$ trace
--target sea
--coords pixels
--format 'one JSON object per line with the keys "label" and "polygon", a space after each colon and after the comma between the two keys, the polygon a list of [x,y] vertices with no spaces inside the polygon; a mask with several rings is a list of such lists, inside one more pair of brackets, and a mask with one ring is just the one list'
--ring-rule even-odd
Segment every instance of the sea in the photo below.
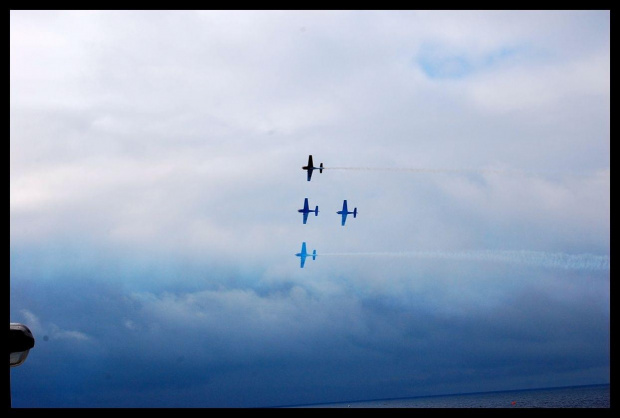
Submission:
{"label": "sea", "polygon": [[297,408],[610,408],[610,384],[578,386],[520,390],[429,396],[409,398],[388,399],[295,406]]}

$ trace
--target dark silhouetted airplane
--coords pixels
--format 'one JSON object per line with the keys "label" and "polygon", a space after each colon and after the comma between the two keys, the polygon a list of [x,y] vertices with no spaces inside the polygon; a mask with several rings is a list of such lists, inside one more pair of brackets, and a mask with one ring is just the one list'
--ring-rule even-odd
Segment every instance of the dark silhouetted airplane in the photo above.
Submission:
{"label": "dark silhouetted airplane", "polygon": [[307,170],[307,181],[311,180],[312,173],[314,169],[318,169],[321,174],[323,170],[323,162],[322,164],[321,162],[319,167],[314,167],[313,164],[313,160],[312,155],[309,155],[308,163],[307,165],[302,167],[303,170]]}

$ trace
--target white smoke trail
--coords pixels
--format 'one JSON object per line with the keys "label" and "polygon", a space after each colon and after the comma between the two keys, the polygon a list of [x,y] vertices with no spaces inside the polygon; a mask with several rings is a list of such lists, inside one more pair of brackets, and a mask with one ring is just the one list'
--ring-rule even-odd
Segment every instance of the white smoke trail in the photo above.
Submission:
{"label": "white smoke trail", "polygon": [[505,170],[483,169],[436,169],[414,168],[393,168],[371,167],[323,167],[324,170],[345,170],[368,171],[393,171],[406,172],[429,173],[466,173],[470,172],[487,173],[495,173],[520,172],[516,170]]}
{"label": "white smoke trail", "polygon": [[[402,172],[425,173],[436,173],[453,174],[457,173],[464,174],[470,173],[487,174],[532,176],[551,175],[565,175],[581,177],[590,177],[594,174],[569,172],[568,171],[546,170],[536,171],[512,169],[478,169],[474,168],[446,169],[440,168],[436,169],[422,168],[399,168],[377,167],[323,167],[324,170],[344,170],[367,171],[385,171]],[[601,172],[597,172],[594,176],[609,176],[609,169]]]}
{"label": "white smoke trail", "polygon": [[317,256],[375,256],[406,257],[430,259],[438,259],[503,262],[517,264],[521,264],[551,268],[558,268],[570,270],[610,270],[610,257],[590,254],[577,254],[553,253],[530,251],[523,250],[519,251],[497,250],[480,250],[478,251],[448,252],[434,251],[376,252],[338,253],[317,253]]}

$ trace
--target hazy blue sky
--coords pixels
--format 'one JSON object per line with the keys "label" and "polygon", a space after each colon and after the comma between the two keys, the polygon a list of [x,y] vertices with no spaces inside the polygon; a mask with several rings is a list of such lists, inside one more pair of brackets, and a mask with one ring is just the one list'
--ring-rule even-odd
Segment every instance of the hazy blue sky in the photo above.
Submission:
{"label": "hazy blue sky", "polygon": [[[25,364],[11,370],[13,407],[257,407],[602,383],[610,380],[610,11],[10,11],[10,321],[28,324],[37,341]],[[309,154],[328,168],[308,182],[303,169]],[[300,269],[296,254],[304,241],[320,255]],[[344,199],[359,212],[342,228],[338,214]],[[303,225],[300,209],[306,196],[320,211]]]}

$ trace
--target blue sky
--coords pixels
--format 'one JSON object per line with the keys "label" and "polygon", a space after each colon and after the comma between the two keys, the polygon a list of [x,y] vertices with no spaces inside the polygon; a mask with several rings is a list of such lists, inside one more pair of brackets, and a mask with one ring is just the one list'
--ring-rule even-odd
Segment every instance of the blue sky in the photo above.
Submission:
{"label": "blue sky", "polygon": [[[610,12],[600,11],[10,11],[10,320],[30,326],[37,343],[24,364],[10,371],[13,407],[261,407],[587,384],[610,382]],[[310,154],[328,168],[308,182],[302,167]],[[301,269],[296,254],[304,241],[320,255]],[[304,225],[298,210],[306,197],[321,210]],[[337,213],[344,199],[359,212],[342,227]]]}

